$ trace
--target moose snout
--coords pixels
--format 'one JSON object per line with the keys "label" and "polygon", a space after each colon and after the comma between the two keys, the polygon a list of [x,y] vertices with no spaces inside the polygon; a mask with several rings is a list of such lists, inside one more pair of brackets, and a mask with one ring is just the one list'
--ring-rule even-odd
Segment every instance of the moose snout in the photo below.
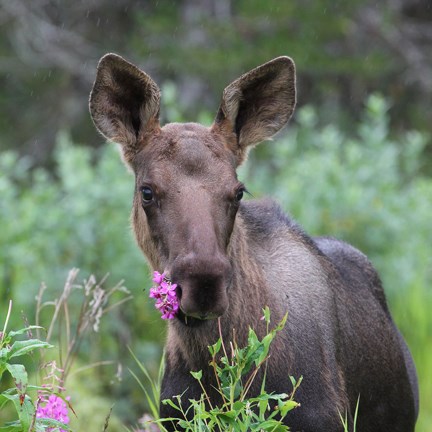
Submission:
{"label": "moose snout", "polygon": [[231,266],[228,260],[220,256],[215,256],[208,259],[197,258],[193,253],[177,261],[171,272],[172,280],[178,284],[178,295],[180,299],[180,309],[185,315],[203,320],[216,318],[222,315],[226,310],[228,306],[228,288],[231,278]]}

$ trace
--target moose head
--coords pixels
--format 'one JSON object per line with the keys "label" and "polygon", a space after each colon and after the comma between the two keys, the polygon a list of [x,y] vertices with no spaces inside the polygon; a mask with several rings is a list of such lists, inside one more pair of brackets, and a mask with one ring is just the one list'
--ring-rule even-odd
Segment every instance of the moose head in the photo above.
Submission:
{"label": "moose head", "polygon": [[177,292],[180,302],[179,319],[195,318],[197,322],[222,316],[228,307],[228,295],[233,272],[229,249],[239,203],[245,192],[245,187],[237,178],[236,169],[245,158],[250,147],[270,138],[287,123],[295,107],[295,70],[293,61],[287,57],[279,57],[245,74],[226,87],[214,123],[209,128],[195,123],[159,125],[160,90],[153,80],[144,72],[115,54],[107,54],[100,61],[94,86],[90,98],[90,111],[97,129],[108,139],[120,144],[123,158],[135,175],[135,194],[133,203],[132,220],[137,242],[155,270],[166,273],[178,285]]}

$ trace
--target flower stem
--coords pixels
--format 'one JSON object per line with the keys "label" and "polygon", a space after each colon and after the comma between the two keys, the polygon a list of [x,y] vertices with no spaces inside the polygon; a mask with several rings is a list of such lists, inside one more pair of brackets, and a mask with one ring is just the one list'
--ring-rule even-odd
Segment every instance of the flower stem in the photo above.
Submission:
{"label": "flower stem", "polygon": [[9,319],[11,314],[12,306],[12,300],[10,300],[7,314],[5,322],[3,331],[1,335],[1,338],[0,343],[2,343],[4,338],[5,338],[6,334],[7,327]]}

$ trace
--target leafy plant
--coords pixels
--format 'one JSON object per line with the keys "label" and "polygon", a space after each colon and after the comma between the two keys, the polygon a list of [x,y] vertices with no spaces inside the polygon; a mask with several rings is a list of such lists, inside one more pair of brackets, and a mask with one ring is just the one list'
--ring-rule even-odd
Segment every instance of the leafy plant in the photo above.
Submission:
{"label": "leafy plant", "polygon": [[[114,363],[110,361],[99,361],[80,368],[72,368],[85,338],[91,329],[95,332],[99,331],[102,317],[114,308],[131,299],[129,293],[121,282],[110,289],[104,287],[106,277],[97,283],[95,276],[91,276],[81,284],[77,282],[78,269],[71,269],[60,296],[53,301],[45,299],[46,287],[43,283],[36,299],[36,324],[48,320],[46,340],[42,342],[40,333],[43,328],[39,325],[29,326],[20,330],[6,332],[11,315],[12,302],[10,302],[4,328],[0,335],[0,379],[5,372],[9,372],[15,384],[12,388],[5,389],[0,395],[0,410],[9,403],[14,405],[18,420],[10,422],[0,429],[5,431],[28,432],[56,431],[63,432],[71,430],[69,413],[74,411],[68,397],[64,396],[67,386],[66,382],[69,375],[79,373],[98,366]],[[29,375],[24,364],[16,364],[14,359],[37,350],[40,363],[40,370],[43,375],[42,385],[30,385]],[[75,317],[70,308],[77,298],[73,299],[75,293],[81,293],[81,304]],[[55,339],[58,350],[56,356],[54,351],[47,352],[45,348],[53,348],[49,343]],[[28,334],[25,340],[16,340],[17,336]],[[30,335],[34,330],[37,335],[36,339]],[[118,293],[123,296],[118,300]],[[51,309],[51,314],[46,313]]]}
{"label": "leafy plant", "polygon": [[52,345],[38,339],[30,338],[23,340],[18,340],[17,336],[29,333],[33,330],[40,330],[39,326],[29,326],[20,330],[7,332],[8,323],[12,309],[12,302],[10,302],[3,330],[0,334],[0,381],[6,370],[10,374],[14,381],[15,386],[9,389],[4,390],[0,395],[0,410],[8,403],[12,403],[15,408],[18,418],[17,420],[9,422],[4,427],[0,427],[2,431],[18,432],[39,431],[52,430],[49,428],[54,428],[69,431],[69,427],[63,422],[58,421],[54,418],[39,418],[37,415],[41,401],[41,397],[37,398],[36,402],[29,396],[28,392],[33,390],[43,391],[44,387],[29,385],[28,374],[24,364],[13,362],[18,358],[37,350],[53,347]]}
{"label": "leafy plant", "polygon": [[[183,395],[178,395],[171,399],[164,399],[161,403],[169,405],[179,412],[179,418],[158,419],[152,422],[157,424],[164,430],[163,423],[172,422],[185,431],[230,431],[234,432],[253,431],[267,431],[280,432],[289,430],[283,421],[290,411],[299,405],[294,399],[295,392],[301,383],[302,379],[296,380],[290,376],[293,387],[291,393],[276,394],[267,392],[265,388],[267,362],[270,346],[277,334],[285,326],[287,314],[277,326],[269,331],[270,317],[270,311],[266,307],[263,318],[267,324],[267,334],[260,340],[253,329],[249,330],[247,347],[240,348],[234,339],[228,351],[223,339],[219,320],[219,331],[220,337],[216,343],[209,347],[211,358],[210,365],[215,376],[222,402],[220,406],[213,405],[202,381],[202,371],[190,372],[203,389],[199,400],[190,399],[188,408],[184,409],[182,403]],[[158,418],[157,405],[158,391],[142,364],[141,369],[152,384],[152,396],[143,388],[152,410],[153,418]],[[259,396],[249,397],[248,393],[261,367],[265,368]]]}

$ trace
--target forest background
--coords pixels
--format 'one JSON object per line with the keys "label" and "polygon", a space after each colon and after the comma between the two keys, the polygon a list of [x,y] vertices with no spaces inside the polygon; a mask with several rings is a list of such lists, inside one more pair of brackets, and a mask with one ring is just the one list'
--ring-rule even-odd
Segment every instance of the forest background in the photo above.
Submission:
{"label": "forest background", "polygon": [[[134,184],[132,176],[124,169],[113,144],[106,144],[96,132],[89,117],[87,103],[99,57],[108,52],[116,52],[148,72],[162,88],[162,121],[199,121],[210,125],[217,108],[223,88],[240,74],[279,55],[291,55],[297,66],[298,107],[288,128],[274,140],[255,149],[239,175],[254,196],[272,195],[312,235],[332,235],[350,242],[367,254],[381,274],[394,318],[408,342],[419,370],[421,410],[417,431],[432,431],[432,178],[432,3],[428,0],[354,0],[350,1],[320,0],[263,1],[253,0],[108,1],[0,0],[0,326],[4,320],[9,300],[13,299],[12,327],[35,322],[36,298],[43,282],[45,299],[59,299],[70,268],[80,268],[77,280],[89,279],[91,273],[100,281],[109,273],[105,286],[113,286],[122,280],[134,299],[108,311],[96,328],[85,336],[78,350],[66,385],[78,417],[73,419],[75,430],[100,430],[112,404],[111,431],[121,430],[121,425],[135,426],[147,407],[142,391],[128,369],[138,370],[127,345],[155,377],[162,353],[165,326],[146,297],[152,278],[131,234],[128,221]],[[69,300],[70,329],[76,329],[82,299],[75,293]],[[37,358],[30,358],[28,366],[36,378],[39,374]],[[48,328],[51,313],[48,306],[39,319]],[[64,344],[58,329],[58,346]],[[11,383],[0,382],[0,390]]]}

